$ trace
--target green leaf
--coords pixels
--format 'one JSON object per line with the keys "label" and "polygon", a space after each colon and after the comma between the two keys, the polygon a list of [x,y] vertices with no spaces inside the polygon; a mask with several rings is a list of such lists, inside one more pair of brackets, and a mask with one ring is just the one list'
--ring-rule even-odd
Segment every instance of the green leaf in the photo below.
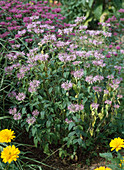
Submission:
{"label": "green leaf", "polygon": [[112,4],[118,9],[122,8],[122,4],[121,0],[112,0]]}
{"label": "green leaf", "polygon": [[74,139],[73,141],[73,145],[74,144],[78,142],[78,139]]}
{"label": "green leaf", "polygon": [[68,137],[74,136],[75,133],[76,135],[76,132],[74,130],[72,133],[71,131],[68,135]]}
{"label": "green leaf", "polygon": [[44,153],[47,153],[45,154],[50,155],[49,146],[49,144],[46,144],[44,148]]}
{"label": "green leaf", "polygon": [[22,114],[25,114],[26,112],[26,108],[22,108]]}
{"label": "green leaf", "polygon": [[102,3],[100,4],[95,7],[94,12],[95,18],[99,20],[100,16],[102,15],[103,5]]}
{"label": "green leaf", "polygon": [[82,2],[83,6],[86,6],[86,1],[84,0]]}
{"label": "green leaf", "polygon": [[50,87],[48,91],[49,91],[49,95],[53,90],[53,87]]}
{"label": "green leaf", "polygon": [[11,116],[2,116],[4,117],[0,117],[0,120],[4,119],[11,118]]}
{"label": "green leaf", "polygon": [[34,141],[35,147],[37,147],[38,141],[38,140],[35,136]]}
{"label": "green leaf", "polygon": [[70,123],[69,124],[69,128],[68,126],[69,132],[72,128],[73,126],[74,128],[75,124],[76,123],[72,122]]}
{"label": "green leaf", "polygon": [[32,136],[34,136],[37,130],[35,127],[32,127]]}
{"label": "green leaf", "polygon": [[87,11],[85,16],[86,18],[86,20],[89,16],[90,15],[90,11]]}
{"label": "green leaf", "polygon": [[46,127],[49,128],[51,124],[51,121],[48,120],[46,123]]}
{"label": "green leaf", "polygon": [[41,119],[44,119],[45,111],[42,111],[41,113],[40,111]]}
{"label": "green leaf", "polygon": [[112,159],[113,158],[112,153],[99,153],[100,156],[107,159]]}
{"label": "green leaf", "polygon": [[63,75],[65,78],[69,78],[68,77],[70,73],[71,72],[64,72]]}
{"label": "green leaf", "polygon": [[94,0],[90,0],[89,3],[89,8],[91,8],[93,4]]}

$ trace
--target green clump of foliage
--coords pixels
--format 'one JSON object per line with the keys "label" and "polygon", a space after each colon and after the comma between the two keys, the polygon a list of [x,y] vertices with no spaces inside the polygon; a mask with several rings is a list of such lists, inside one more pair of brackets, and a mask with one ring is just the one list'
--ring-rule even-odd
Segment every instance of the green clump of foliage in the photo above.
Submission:
{"label": "green clump of foliage", "polygon": [[58,0],[62,5],[61,4],[62,13],[66,18],[65,17],[65,22],[69,23],[73,23],[77,16],[79,17],[84,16],[86,17],[84,24],[89,26],[90,29],[97,29],[97,23],[103,21],[104,21],[111,16],[121,8],[123,8],[123,4],[122,0]]}

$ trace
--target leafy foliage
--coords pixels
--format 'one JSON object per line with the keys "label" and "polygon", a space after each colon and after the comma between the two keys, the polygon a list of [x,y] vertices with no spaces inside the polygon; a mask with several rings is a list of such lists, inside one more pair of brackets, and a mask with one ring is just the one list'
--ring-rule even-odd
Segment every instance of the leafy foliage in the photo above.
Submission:
{"label": "leafy foliage", "polygon": [[122,8],[122,0],[116,0],[118,1],[113,0],[109,1],[103,0],[77,0],[59,0],[60,3],[61,1],[62,7],[61,5],[62,11],[62,12],[66,18],[65,21],[66,22],[73,23],[77,16],[79,17],[84,16],[86,17],[84,24],[89,26],[89,28],[94,29],[98,26],[97,25],[96,23],[103,21],[104,21],[111,15],[121,8]]}
{"label": "leafy foliage", "polygon": [[[2,27],[5,28],[2,33],[4,39],[4,43],[1,43],[1,71],[2,75],[1,82],[1,91],[4,93],[0,96],[2,99],[5,95],[5,101],[2,101],[2,115],[11,116],[12,122],[18,123],[21,129],[25,129],[29,134],[29,138],[33,137],[35,146],[43,148],[45,154],[50,155],[52,146],[56,147],[63,146],[59,150],[59,155],[63,158],[70,155],[72,159],[77,159],[78,155],[77,156],[78,151],[91,151],[97,143],[105,143],[105,139],[117,134],[122,135],[122,123],[118,123],[117,118],[121,119],[122,93],[121,89],[123,88],[122,84],[123,65],[122,67],[123,53],[122,44],[117,42],[110,42],[111,32],[99,31],[90,31],[81,23],[84,21],[84,17],[77,17],[75,24],[63,24],[61,20],[63,17],[57,14],[55,18],[55,13],[59,13],[60,9],[52,10],[53,14],[53,24],[50,23],[49,18],[52,14],[41,14],[40,11],[35,11],[38,9],[40,4],[47,13],[51,9],[40,2],[37,3],[33,2],[25,5],[16,5],[12,3],[12,10],[15,6],[23,11],[23,7],[27,9],[28,5],[30,12],[35,12],[28,19],[30,22],[25,25],[22,19],[24,20],[24,16],[20,19],[18,15],[15,17],[14,14],[10,14],[15,18],[17,17],[17,23],[25,26],[19,30],[10,31],[6,36],[4,31],[8,28],[7,22],[3,23],[3,21],[7,16],[1,12]],[[9,38],[15,42],[5,41]],[[94,1],[90,1],[90,9]],[[24,41],[29,38],[33,39],[29,41]],[[117,126],[116,133],[113,127]],[[104,9],[99,4],[100,10]],[[4,9],[6,6],[2,0]],[[120,111],[118,115],[118,109],[120,106]],[[96,7],[95,10],[97,14],[97,7]],[[119,24],[118,28],[122,29]],[[9,86],[12,88],[7,88]]]}

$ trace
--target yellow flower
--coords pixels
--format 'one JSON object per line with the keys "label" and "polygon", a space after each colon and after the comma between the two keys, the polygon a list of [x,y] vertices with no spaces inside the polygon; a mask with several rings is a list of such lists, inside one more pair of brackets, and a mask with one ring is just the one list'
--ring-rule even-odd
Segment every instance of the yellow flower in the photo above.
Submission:
{"label": "yellow flower", "polygon": [[118,152],[120,150],[122,149],[120,148],[124,148],[124,139],[122,139],[119,137],[118,138],[114,138],[113,141],[112,139],[109,145],[111,146],[109,147],[112,147],[111,151],[115,150],[114,149]]}
{"label": "yellow flower", "polygon": [[5,130],[1,130],[0,133],[0,143],[2,143],[7,142],[5,143],[11,142],[11,140],[15,138],[14,133],[15,132],[10,130],[12,129],[8,130],[10,129],[3,129]]}
{"label": "yellow flower", "polygon": [[2,158],[4,163],[7,163],[8,161],[9,165],[12,161],[16,161],[19,156],[18,155],[20,152],[18,148],[16,148],[13,144],[12,146],[10,145],[6,147],[6,149],[5,147],[1,153],[1,158]]}
{"label": "yellow flower", "polygon": [[122,164],[124,164],[124,156],[122,160],[120,160],[121,164],[119,164],[121,168]]}
{"label": "yellow flower", "polygon": [[113,169],[103,166],[100,167],[93,170],[111,170]]}

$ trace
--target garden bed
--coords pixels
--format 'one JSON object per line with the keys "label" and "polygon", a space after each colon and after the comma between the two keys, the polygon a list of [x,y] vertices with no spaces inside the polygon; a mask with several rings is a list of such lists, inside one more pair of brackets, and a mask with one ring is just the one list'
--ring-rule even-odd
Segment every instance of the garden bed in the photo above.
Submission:
{"label": "garden bed", "polygon": [[[94,169],[105,164],[104,159],[100,159],[99,153],[114,146],[111,144],[109,148],[110,141],[117,143],[119,141],[123,143],[123,125],[124,121],[123,108],[123,59],[124,52],[123,45],[123,9],[118,10],[117,16],[110,17],[105,23],[99,23],[99,30],[90,30],[84,25],[85,17],[77,17],[74,24],[69,24],[62,22],[65,18],[61,13],[61,8],[51,8],[47,1],[43,1],[25,3],[15,0],[11,1],[0,1],[0,32],[1,30],[0,38],[0,71],[1,75],[0,80],[0,107],[1,111],[0,124],[0,133],[3,135],[2,129],[11,129],[15,131],[17,137],[16,139],[17,143],[11,142],[15,137],[11,136],[13,132],[6,130],[6,135],[9,134],[12,139],[4,141],[5,136],[0,138],[1,143],[1,154],[9,143],[17,146],[21,150],[19,159],[9,162],[1,159],[1,168],[14,168],[19,169],[19,167],[26,168],[36,168],[43,167],[43,169]],[[114,156],[118,156],[116,160],[112,165],[108,166],[123,169],[122,158],[122,153],[115,149]],[[113,158],[112,153],[107,153],[100,156],[107,158],[110,163]],[[36,165],[31,164],[32,160]]]}

